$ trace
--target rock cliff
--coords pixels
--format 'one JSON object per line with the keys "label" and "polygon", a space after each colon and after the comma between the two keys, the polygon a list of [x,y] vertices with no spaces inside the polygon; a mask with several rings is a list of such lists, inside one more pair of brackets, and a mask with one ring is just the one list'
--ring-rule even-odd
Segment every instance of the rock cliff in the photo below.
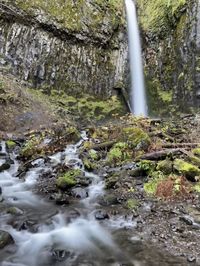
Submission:
{"label": "rock cliff", "polygon": [[142,31],[146,80],[148,91],[149,101],[151,108],[151,114],[155,115],[160,114],[169,114],[169,112],[177,113],[178,110],[186,112],[193,111],[200,105],[199,95],[200,75],[199,61],[200,55],[200,41],[199,43],[200,30],[199,26],[200,20],[200,8],[199,1],[195,0],[190,1],[182,0],[173,1],[169,0],[137,0],[140,24]]}
{"label": "rock cliff", "polygon": [[10,72],[31,83],[36,87],[40,86],[45,90],[52,88],[76,94],[82,91],[105,96],[111,95],[114,87],[120,87],[124,78],[127,56],[127,46],[124,27],[123,15],[123,5],[121,1],[83,0],[71,0],[67,1],[61,0],[54,1],[36,0],[32,1],[24,0],[9,0],[0,2],[0,68],[5,72]]}

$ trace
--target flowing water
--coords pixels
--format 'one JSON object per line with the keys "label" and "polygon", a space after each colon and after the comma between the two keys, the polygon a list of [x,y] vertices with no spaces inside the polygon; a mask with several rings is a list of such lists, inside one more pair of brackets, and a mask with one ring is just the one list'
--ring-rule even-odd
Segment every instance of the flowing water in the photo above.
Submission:
{"label": "flowing water", "polygon": [[[31,162],[31,167],[27,172],[23,178],[19,178],[17,174],[20,166],[15,153],[7,153],[5,145],[5,142],[0,143],[1,150],[0,155],[0,165],[9,157],[12,162],[11,168],[0,173],[0,195],[4,200],[0,202],[0,246],[1,244],[1,230],[10,234],[14,240],[14,244],[10,244],[3,249],[0,248],[0,266],[103,266],[134,266],[165,265],[177,265],[163,262],[163,255],[157,258],[157,262],[153,264],[149,263],[149,259],[155,256],[151,254],[157,254],[156,248],[148,252],[148,246],[138,240],[131,230],[136,227],[136,221],[130,217],[123,217],[119,215],[112,215],[106,220],[99,221],[95,219],[95,213],[99,208],[98,198],[104,196],[104,183],[103,178],[95,174],[85,171],[82,161],[79,157],[79,150],[84,141],[88,139],[86,135],[83,131],[82,138],[77,144],[67,146],[65,151],[56,153],[48,157],[48,160],[40,159]],[[69,205],[59,206],[52,202],[42,198],[38,195],[34,193],[34,188],[41,174],[51,171],[60,164],[70,166],[70,168],[79,169],[83,172],[86,179],[90,179],[90,184],[87,188],[87,196],[83,199],[78,199]],[[14,214],[8,210],[15,208]]]}
{"label": "flowing water", "polygon": [[[108,231],[110,226],[108,223],[103,226],[96,221],[93,214],[96,204],[96,198],[104,194],[104,182],[99,176],[85,171],[82,162],[79,158],[78,152],[82,142],[87,138],[83,132],[81,141],[74,145],[69,145],[64,152],[60,152],[49,157],[51,162],[47,167],[43,159],[32,162],[32,168],[27,172],[25,177],[21,181],[17,176],[19,165],[15,154],[11,154],[10,156],[14,163],[9,170],[0,173],[0,187],[2,188],[3,204],[5,209],[11,206],[18,207],[23,213],[18,216],[19,224],[11,219],[11,215],[5,211],[1,211],[0,216],[0,230],[8,231],[15,241],[15,248],[0,250],[1,266],[22,266],[67,265],[121,265],[119,264],[112,264],[116,261],[123,261],[120,250],[114,242],[111,235]],[[61,162],[72,167],[84,171],[85,177],[92,180],[87,193],[88,197],[78,202],[74,207],[78,212],[74,211],[74,217],[70,214],[73,208],[63,209],[63,207],[59,207],[50,202],[43,200],[37,195],[31,192],[40,174],[50,170]],[[126,226],[126,222],[119,217],[110,224],[117,229],[121,226]],[[1,153],[6,153],[5,144],[3,141]],[[25,220],[32,224],[31,230],[24,222]],[[106,262],[107,256],[112,262]],[[128,258],[128,263],[134,264]],[[102,256],[106,250],[106,257]]]}
{"label": "flowing water", "polygon": [[143,71],[142,59],[141,50],[141,45],[140,41],[139,30],[137,20],[136,8],[133,0],[125,0],[127,17],[128,27],[128,31],[129,53],[130,63],[131,85],[131,105],[133,114],[147,116],[147,104],[145,90]]}

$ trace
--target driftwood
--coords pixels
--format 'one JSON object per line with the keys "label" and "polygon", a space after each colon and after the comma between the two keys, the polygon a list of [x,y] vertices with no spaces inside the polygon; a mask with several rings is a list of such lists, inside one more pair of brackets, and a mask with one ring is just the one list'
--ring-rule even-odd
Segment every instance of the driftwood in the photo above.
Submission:
{"label": "driftwood", "polygon": [[167,156],[172,155],[177,155],[184,152],[179,148],[175,148],[177,149],[166,149],[162,150],[149,153],[143,155],[138,159],[149,160],[161,160],[166,158]]}
{"label": "driftwood", "polygon": [[162,148],[170,148],[168,149],[173,148],[184,148],[186,149],[195,148],[199,146],[200,148],[200,143],[170,143],[168,144],[164,144],[163,143]]}
{"label": "driftwood", "polygon": [[153,136],[151,137],[156,136],[162,138],[168,139],[169,141],[174,142],[174,138],[165,133],[161,131],[157,131],[155,132],[151,132],[150,131],[149,136]]}
{"label": "driftwood", "polygon": [[105,142],[98,144],[96,144],[91,147],[91,149],[97,150],[106,149],[107,148],[108,149],[112,147],[113,145],[117,143],[117,141],[107,141],[109,142]]}

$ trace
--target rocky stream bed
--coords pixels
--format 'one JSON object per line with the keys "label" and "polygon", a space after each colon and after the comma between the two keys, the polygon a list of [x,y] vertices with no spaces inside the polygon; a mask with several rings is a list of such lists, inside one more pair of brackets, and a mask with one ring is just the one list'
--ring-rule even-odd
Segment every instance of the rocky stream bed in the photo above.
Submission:
{"label": "rocky stream bed", "polygon": [[184,116],[180,122],[170,122],[126,116],[98,126],[89,126],[82,131],[72,127],[62,128],[51,130],[30,132],[24,137],[9,135],[5,136],[1,143],[0,160],[0,185],[1,189],[0,216],[0,257],[2,266],[21,265],[146,265],[200,265],[199,245],[200,227],[199,180],[200,171],[198,140],[199,120],[197,116]]}

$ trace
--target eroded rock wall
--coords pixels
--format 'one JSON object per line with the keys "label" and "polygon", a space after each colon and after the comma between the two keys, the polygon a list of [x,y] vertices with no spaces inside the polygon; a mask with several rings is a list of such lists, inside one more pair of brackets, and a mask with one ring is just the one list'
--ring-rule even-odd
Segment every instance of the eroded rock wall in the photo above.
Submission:
{"label": "eroded rock wall", "polygon": [[127,51],[126,32],[121,20],[123,11],[121,5],[114,5],[108,1],[107,5],[102,5],[102,1],[75,1],[71,0],[67,2],[59,0],[57,1],[51,1],[45,6],[46,1],[18,1],[11,1],[7,0],[0,3],[0,66],[1,70],[11,72],[23,79],[30,82],[36,87],[40,87],[47,88],[52,87],[74,93],[78,93],[84,91],[105,96],[112,95],[114,87],[120,87],[124,82],[127,57]]}
{"label": "eroded rock wall", "polygon": [[146,82],[148,91],[149,104],[152,115],[175,113],[179,111],[185,112],[196,111],[199,106],[200,102],[198,97],[200,85],[200,68],[197,66],[200,65],[200,36],[200,22],[199,1],[195,0],[188,1],[184,0],[171,1],[163,0],[138,0],[138,9],[143,38],[143,42],[145,67]]}

